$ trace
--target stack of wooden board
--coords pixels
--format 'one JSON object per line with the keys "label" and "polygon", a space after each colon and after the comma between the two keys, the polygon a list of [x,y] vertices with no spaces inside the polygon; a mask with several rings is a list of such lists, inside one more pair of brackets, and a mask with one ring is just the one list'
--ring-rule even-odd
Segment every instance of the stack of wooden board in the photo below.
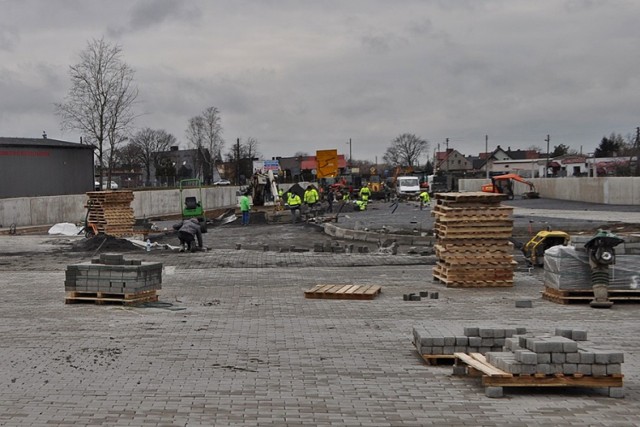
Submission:
{"label": "stack of wooden board", "polygon": [[435,250],[438,261],[433,270],[434,279],[442,282],[448,287],[513,287],[513,271],[517,264],[513,258],[513,245],[509,240],[512,236],[513,229],[512,208],[500,206],[500,202],[506,199],[506,195],[481,192],[469,192],[467,193],[439,193],[435,194],[436,204],[432,212],[436,219],[434,228],[437,239]]}
{"label": "stack of wooden board", "polygon": [[131,236],[133,233],[133,228],[135,221],[133,210],[130,205],[133,200],[134,196],[132,191],[105,191],[87,192],[89,198],[85,207],[89,210],[88,219],[89,223],[95,225],[97,232],[117,237]]}

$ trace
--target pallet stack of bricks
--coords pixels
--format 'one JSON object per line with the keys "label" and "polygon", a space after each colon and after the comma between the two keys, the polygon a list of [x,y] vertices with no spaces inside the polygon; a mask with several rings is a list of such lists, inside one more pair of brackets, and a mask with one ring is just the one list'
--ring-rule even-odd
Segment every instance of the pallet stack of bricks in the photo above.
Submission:
{"label": "pallet stack of bricks", "polygon": [[440,328],[429,328],[417,326],[413,328],[413,341],[416,348],[421,355],[452,355],[457,352],[468,353],[482,353],[502,351],[507,339],[517,335],[526,333],[526,328],[470,327],[466,327],[461,331],[453,331]]}
{"label": "pallet stack of bricks", "polygon": [[513,231],[513,208],[501,206],[500,202],[506,199],[506,195],[480,192],[470,192],[468,193],[439,193],[435,194],[436,204],[432,213],[435,218],[434,228],[437,239],[434,247],[437,259],[436,265],[433,269],[433,278],[449,287],[513,287],[513,272],[517,264],[513,258],[513,246],[510,241]]}
{"label": "pallet stack of bricks", "polygon": [[133,227],[135,223],[134,211],[131,206],[134,196],[132,191],[123,190],[121,191],[99,191],[87,193],[88,199],[85,207],[88,209],[88,222],[96,226],[98,233],[104,234],[116,237],[133,236]]}
{"label": "pallet stack of bricks", "polygon": [[102,254],[99,259],[95,259],[90,263],[75,264],[67,266],[65,281],[65,291],[70,292],[104,293],[115,294],[138,294],[143,292],[160,290],[162,281],[162,263],[143,262],[139,260],[125,260],[123,255],[117,254]]}
{"label": "pallet stack of bricks", "polygon": [[600,377],[621,374],[621,367],[624,360],[624,352],[607,350],[593,349],[580,346],[578,342],[586,339],[586,331],[578,330],[557,330],[555,336],[535,336],[527,335],[517,336],[506,340],[504,351],[486,353],[486,359],[488,363],[506,372],[516,375],[578,375]]}

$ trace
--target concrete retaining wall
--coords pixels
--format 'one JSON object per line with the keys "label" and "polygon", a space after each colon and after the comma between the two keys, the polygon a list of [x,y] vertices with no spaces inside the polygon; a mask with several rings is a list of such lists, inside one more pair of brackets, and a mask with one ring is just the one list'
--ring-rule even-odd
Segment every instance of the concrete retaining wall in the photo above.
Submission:
{"label": "concrete retaining wall", "polygon": [[[85,205],[88,198],[85,194],[78,195],[52,196],[41,197],[0,199],[0,226],[9,227],[12,223],[19,227],[28,226],[47,225],[64,222],[78,223],[84,221],[86,210]],[[135,217],[140,218],[175,214],[179,214],[181,206],[179,189],[169,189],[168,190],[134,191],[134,199],[132,203]],[[202,193],[206,210],[236,206],[238,187],[230,186],[228,187],[219,187],[203,188]],[[183,197],[191,195],[184,192]]]}
{"label": "concrete retaining wall", "polygon": [[[640,205],[640,177],[604,177],[600,178],[537,178],[531,180],[543,198],[579,201],[607,204]],[[66,222],[77,223],[84,220],[87,195],[79,195],[51,196],[43,197],[0,199],[0,225],[7,228],[12,224],[19,226],[28,226],[45,225]],[[132,205],[136,218],[176,214],[180,213],[180,194],[178,189],[166,189],[168,190],[135,191]],[[204,205],[207,210],[236,206],[238,186],[203,188]],[[460,191],[480,191],[483,184],[489,183],[486,179],[460,179],[459,184]],[[514,190],[519,194],[525,191],[525,187],[518,183]]]}
{"label": "concrete retaining wall", "polygon": [[[529,180],[535,185],[542,198],[577,201],[605,204],[632,205],[640,205],[640,177],[610,177],[588,178],[535,178]],[[481,186],[491,182],[485,179],[462,179],[458,182],[460,191],[481,191]],[[517,182],[515,188],[516,194],[521,194],[526,191],[526,186]]]}

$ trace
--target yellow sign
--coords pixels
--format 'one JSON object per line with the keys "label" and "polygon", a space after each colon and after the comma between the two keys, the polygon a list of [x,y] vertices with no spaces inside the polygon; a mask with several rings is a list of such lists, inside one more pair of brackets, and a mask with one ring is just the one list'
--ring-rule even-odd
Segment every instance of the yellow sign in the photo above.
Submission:
{"label": "yellow sign", "polygon": [[319,150],[316,152],[317,166],[317,178],[335,178],[338,174],[338,154],[336,149],[331,150]]}

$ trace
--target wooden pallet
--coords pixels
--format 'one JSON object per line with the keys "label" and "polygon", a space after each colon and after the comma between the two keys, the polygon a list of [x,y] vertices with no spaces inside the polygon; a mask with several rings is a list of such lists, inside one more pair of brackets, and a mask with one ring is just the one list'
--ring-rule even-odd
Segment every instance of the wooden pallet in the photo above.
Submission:
{"label": "wooden pallet", "polygon": [[381,292],[381,286],[377,285],[328,285],[317,285],[311,289],[304,292],[305,298],[316,299],[343,299],[370,300],[376,298]]}
{"label": "wooden pallet", "polygon": [[433,208],[432,213],[438,216],[445,215],[449,217],[464,216],[472,215],[473,216],[478,216],[485,218],[488,216],[498,218],[498,217],[511,218],[514,208],[503,206],[487,206],[465,207],[465,208],[453,206],[438,205]]}
{"label": "wooden pallet", "polygon": [[437,202],[443,202],[445,201],[461,203],[471,203],[469,202],[478,203],[499,203],[500,201],[507,200],[508,196],[504,194],[479,192],[451,192],[447,193],[438,193],[433,196]]}
{"label": "wooden pallet", "polygon": [[[542,298],[555,303],[564,304],[585,304],[591,302],[594,298],[593,289],[571,290],[560,290],[544,286],[546,287],[542,293]],[[630,290],[608,289],[608,297],[610,301],[621,303],[636,303],[640,302],[640,290]]]}
{"label": "wooden pallet", "polygon": [[425,354],[421,354],[418,352],[421,358],[425,361],[427,365],[433,366],[452,365],[454,364],[456,359],[454,355],[441,355]]}
{"label": "wooden pallet", "polygon": [[482,385],[486,387],[576,387],[599,388],[619,388],[623,387],[623,375],[619,374],[606,376],[593,376],[581,374],[565,375],[560,374],[550,375],[539,374],[529,375],[515,375],[501,370],[487,362],[485,356],[479,353],[454,353],[456,367],[462,366],[466,367],[466,375],[473,377],[480,377],[482,381]]}
{"label": "wooden pallet", "polygon": [[499,287],[513,287],[513,271],[505,271],[498,275],[494,273],[491,277],[489,277],[481,272],[466,275],[452,274],[448,274],[446,270],[443,270],[440,266],[436,265],[432,271],[434,281],[438,281],[451,288],[476,288]]}
{"label": "wooden pallet", "polygon": [[[446,267],[469,266],[469,268],[478,269],[496,268],[511,269],[515,268],[518,264],[514,260],[512,254],[498,253],[442,253],[438,260]],[[439,255],[437,251],[435,255]]]}
{"label": "wooden pallet", "polygon": [[133,305],[145,302],[153,302],[158,301],[158,296],[156,290],[147,291],[129,294],[119,294],[99,292],[86,292],[70,291],[66,293],[65,304],[85,303],[102,304],[112,304]]}
{"label": "wooden pallet", "polygon": [[504,239],[475,240],[461,239],[446,239],[438,242],[434,247],[437,251],[462,253],[477,252],[502,252],[512,254],[514,249],[513,243]]}

